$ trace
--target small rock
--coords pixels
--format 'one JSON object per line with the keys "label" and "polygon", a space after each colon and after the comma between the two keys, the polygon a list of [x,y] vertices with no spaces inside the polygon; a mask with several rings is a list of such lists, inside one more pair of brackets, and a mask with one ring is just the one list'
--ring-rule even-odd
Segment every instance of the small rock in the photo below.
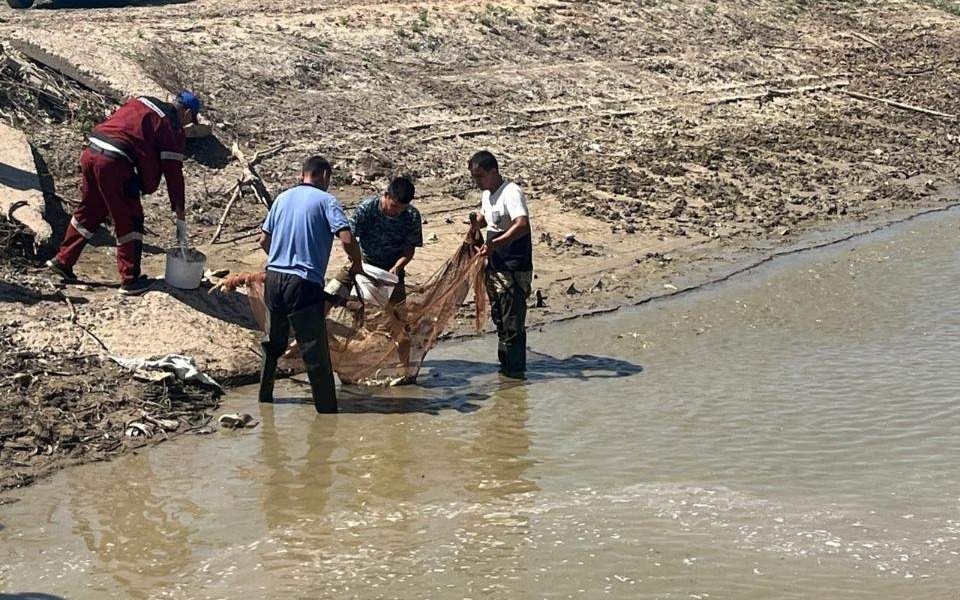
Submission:
{"label": "small rock", "polygon": [[33,380],[33,376],[27,373],[19,372],[9,377],[13,383],[18,384],[24,387],[29,386]]}

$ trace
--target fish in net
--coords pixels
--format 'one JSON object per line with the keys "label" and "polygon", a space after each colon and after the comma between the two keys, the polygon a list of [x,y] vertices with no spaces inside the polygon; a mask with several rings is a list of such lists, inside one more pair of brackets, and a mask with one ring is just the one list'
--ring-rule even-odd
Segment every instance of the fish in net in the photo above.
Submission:
{"label": "fish in net", "polygon": [[[342,382],[350,384],[385,386],[415,381],[427,354],[444,330],[456,316],[472,290],[474,297],[476,330],[482,329],[487,311],[487,300],[484,284],[485,258],[477,254],[476,245],[468,241],[460,245],[455,253],[423,284],[418,286],[407,284],[407,299],[402,303],[382,307],[363,302],[356,293],[343,305],[327,304],[326,324],[332,366]],[[219,283],[215,288],[230,291],[242,286],[246,288],[251,310],[262,331],[266,331],[266,310],[264,299],[265,272],[233,274]],[[280,363],[282,368],[295,372],[304,370],[294,341]]]}

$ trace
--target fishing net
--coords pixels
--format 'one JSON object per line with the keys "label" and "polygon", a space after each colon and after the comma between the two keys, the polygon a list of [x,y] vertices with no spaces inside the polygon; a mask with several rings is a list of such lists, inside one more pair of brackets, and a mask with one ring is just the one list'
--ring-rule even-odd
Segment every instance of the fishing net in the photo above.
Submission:
{"label": "fishing net", "polygon": [[[477,255],[475,246],[465,242],[422,286],[407,285],[407,299],[400,304],[384,307],[362,302],[355,292],[343,307],[328,304],[326,324],[332,366],[343,383],[382,386],[410,382],[416,379],[425,357],[443,331],[457,315],[472,289],[475,303],[475,325],[478,331],[482,328],[487,310],[483,271],[487,260]],[[231,290],[245,285],[253,314],[262,330],[266,331],[266,308],[264,302],[264,272],[234,274],[217,285],[219,289]],[[294,341],[280,365],[296,373],[304,370]]]}

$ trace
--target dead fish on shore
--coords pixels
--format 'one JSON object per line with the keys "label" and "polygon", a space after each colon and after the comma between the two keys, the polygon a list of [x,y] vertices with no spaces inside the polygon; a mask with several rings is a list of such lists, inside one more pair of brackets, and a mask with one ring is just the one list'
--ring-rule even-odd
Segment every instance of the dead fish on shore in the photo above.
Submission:
{"label": "dead fish on shore", "polygon": [[218,422],[223,428],[234,429],[253,428],[258,425],[258,421],[254,420],[250,414],[242,413],[230,413],[219,416]]}

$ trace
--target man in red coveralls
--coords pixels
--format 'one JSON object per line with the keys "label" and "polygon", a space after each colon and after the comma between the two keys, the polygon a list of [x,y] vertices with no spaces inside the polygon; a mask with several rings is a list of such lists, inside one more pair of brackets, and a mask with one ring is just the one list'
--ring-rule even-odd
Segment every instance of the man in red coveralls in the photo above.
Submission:
{"label": "man in red coveralls", "polygon": [[117,264],[121,280],[120,294],[131,296],[142,294],[150,288],[151,282],[141,274],[141,264],[144,218],[140,195],[153,193],[158,189],[161,177],[165,178],[171,206],[176,215],[177,240],[186,243],[185,191],[182,167],[186,142],[183,124],[196,121],[200,106],[200,100],[190,91],[182,91],[171,104],[149,97],[130,98],[106,121],[95,127],[81,156],[81,204],[74,213],[57,256],[46,263],[49,268],[66,281],[77,281],[73,268],[87,242],[107,216],[111,217],[115,226]]}

